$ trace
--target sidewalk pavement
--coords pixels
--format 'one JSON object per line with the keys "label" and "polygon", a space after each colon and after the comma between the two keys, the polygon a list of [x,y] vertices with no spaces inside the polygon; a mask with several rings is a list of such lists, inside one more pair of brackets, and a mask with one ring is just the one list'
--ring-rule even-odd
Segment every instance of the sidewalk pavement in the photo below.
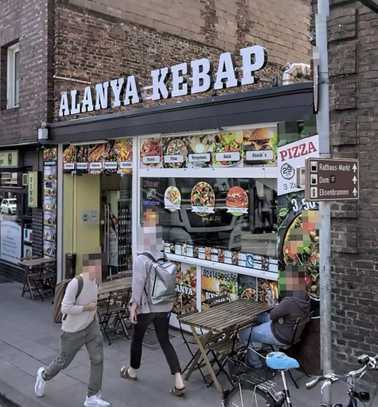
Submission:
{"label": "sidewalk pavement", "polygon": [[[17,283],[0,283],[0,393],[21,407],[71,407],[82,406],[89,373],[89,361],[85,350],[81,350],[68,369],[48,383],[46,396],[40,399],[36,398],[33,391],[36,372],[37,368],[48,363],[55,357],[58,350],[60,326],[52,322],[52,306],[50,301],[40,302],[21,297],[21,285]],[[194,374],[187,385],[188,391],[186,398],[181,400],[172,396],[168,391],[172,386],[172,379],[160,348],[155,345],[144,348],[143,361],[139,381],[135,383],[127,382],[119,378],[119,370],[122,364],[128,364],[129,340],[118,339],[111,346],[105,345],[105,359],[103,393],[104,398],[112,402],[113,407],[132,407],[145,406],[168,407],[180,405],[184,407],[211,407],[220,405],[219,397],[214,388],[207,388],[198,373]],[[300,389],[291,388],[295,407],[319,407],[319,388],[307,391],[304,386],[306,378],[296,371],[295,376],[299,378]],[[172,331],[172,340],[179,354],[183,365],[188,359],[188,354],[185,350],[182,339],[178,332]],[[340,385],[333,390],[336,396],[345,393],[345,388]],[[371,407],[378,406],[378,397],[371,403]],[[346,402],[344,397],[338,397],[338,402]]]}

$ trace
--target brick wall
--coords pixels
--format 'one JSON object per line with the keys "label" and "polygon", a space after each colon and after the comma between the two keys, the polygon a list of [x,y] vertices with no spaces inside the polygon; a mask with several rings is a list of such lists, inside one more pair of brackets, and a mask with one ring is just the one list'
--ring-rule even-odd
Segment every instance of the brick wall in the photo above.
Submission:
{"label": "brick wall", "polygon": [[[257,7],[260,2],[254,3],[242,0],[228,2],[224,1],[194,1],[189,10],[178,7],[178,2],[170,2],[171,7],[163,7],[160,0],[148,2],[93,1],[89,3],[78,0],[58,1],[55,12],[55,75],[61,79],[55,79],[55,118],[59,109],[59,98],[62,91],[73,89],[83,90],[85,86],[81,81],[91,84],[125,75],[136,74],[141,86],[150,85],[150,70],[206,56],[216,63],[220,53],[225,50],[236,52],[239,48],[256,43],[265,45],[268,51],[270,62],[261,74],[259,86],[272,86],[272,76],[277,75],[287,61],[309,61],[309,52],[310,44],[307,37],[310,21],[310,6],[301,0],[289,0],[298,5],[293,8],[301,23],[291,29],[292,25],[285,22],[285,11],[272,7],[265,11],[264,17],[259,20],[263,7]],[[131,22],[134,18],[139,3],[143,4],[145,15],[143,25]],[[172,24],[182,23],[182,30],[178,32],[164,25],[168,16]],[[188,18],[191,22],[192,32],[185,30]],[[219,44],[219,38],[228,38],[231,42]],[[177,103],[176,99],[160,103]],[[163,9],[166,14],[157,20]],[[269,21],[276,22],[275,30]],[[129,3],[130,8],[126,10],[123,6]],[[194,30],[199,30],[200,35],[196,36]],[[226,22],[226,10],[229,16]],[[80,7],[84,5],[92,9]],[[227,32],[219,32],[227,28]],[[297,32],[303,30],[302,35]]]}
{"label": "brick wall", "polygon": [[102,13],[128,21],[140,24],[158,31],[171,34],[221,49],[233,50],[239,48],[240,44],[258,42],[270,49],[272,61],[283,65],[289,62],[308,62],[310,49],[307,36],[310,23],[310,3],[306,0],[270,0],[267,6],[266,0],[193,0],[186,2],[179,0],[90,0],[66,0],[65,3],[87,8]]}
{"label": "brick wall", "polygon": [[[53,0],[2,0],[0,16],[0,46],[1,50],[0,83],[1,102],[0,119],[0,146],[5,145],[31,142],[37,140],[37,129],[42,121],[46,121],[48,102],[47,84],[48,76],[47,66],[48,50],[47,43],[48,11],[47,4]],[[3,108],[6,106],[6,47],[17,40],[20,45],[20,108],[7,110]]]}
{"label": "brick wall", "polygon": [[362,353],[378,354],[378,177],[378,161],[375,156],[378,149],[378,127],[376,118],[378,114],[378,73],[377,69],[378,57],[378,16],[357,1],[333,0],[331,4],[331,13],[329,23],[330,90],[331,94],[331,141],[333,152],[336,157],[354,157],[360,159],[360,198],[358,203],[342,203],[333,205],[332,218],[332,281],[333,304],[332,317],[333,343],[333,363],[336,368],[343,368],[355,366],[356,356]]}

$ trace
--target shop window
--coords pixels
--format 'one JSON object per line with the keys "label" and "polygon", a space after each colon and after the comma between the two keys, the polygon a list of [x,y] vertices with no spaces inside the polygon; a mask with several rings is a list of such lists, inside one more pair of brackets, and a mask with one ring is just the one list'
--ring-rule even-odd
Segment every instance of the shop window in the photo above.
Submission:
{"label": "shop window", "polygon": [[[143,178],[142,182],[141,195],[141,225],[143,229],[143,237],[156,232],[156,238],[151,240],[159,250],[163,243],[174,246],[185,246],[190,245],[193,249],[193,257],[202,257],[202,251],[209,251],[203,257],[211,258],[210,250],[214,248],[213,259],[223,261],[223,257],[229,253],[240,257],[240,253],[268,256],[276,256],[276,181],[272,179],[242,179],[214,178],[205,180],[190,178]],[[147,249],[145,242],[141,242],[141,249]]]}
{"label": "shop window", "polygon": [[19,106],[19,96],[20,74],[20,57],[19,44],[17,43],[7,48],[7,53],[7,103],[6,105],[7,109],[15,108]]}

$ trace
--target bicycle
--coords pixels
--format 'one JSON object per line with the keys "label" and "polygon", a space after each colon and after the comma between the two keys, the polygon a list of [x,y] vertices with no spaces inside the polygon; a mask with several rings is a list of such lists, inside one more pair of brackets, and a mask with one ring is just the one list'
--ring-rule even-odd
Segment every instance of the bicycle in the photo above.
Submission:
{"label": "bicycle", "polygon": [[[295,369],[299,368],[299,364],[297,360],[289,357],[281,352],[271,352],[266,357],[266,364],[270,369],[280,372],[283,385],[283,389],[276,390],[277,384],[270,381],[262,383],[256,383],[253,378],[251,379],[247,372],[240,375],[236,386],[227,396],[224,404],[228,407],[293,407],[286,379],[286,372],[290,369]],[[331,374],[317,377],[306,384],[306,388],[310,389],[316,386],[319,382],[324,382],[321,389],[321,398],[320,407],[344,407],[340,403],[333,404],[330,400],[327,400],[327,387],[338,381],[345,381],[348,385],[348,390],[349,402],[345,407],[358,407],[362,405],[358,402],[367,403],[370,399],[370,395],[366,392],[359,392],[355,389],[357,383],[366,373],[368,369],[378,369],[378,355],[372,357],[363,355],[358,358],[359,363],[363,365],[360,369],[352,371],[344,375]]]}

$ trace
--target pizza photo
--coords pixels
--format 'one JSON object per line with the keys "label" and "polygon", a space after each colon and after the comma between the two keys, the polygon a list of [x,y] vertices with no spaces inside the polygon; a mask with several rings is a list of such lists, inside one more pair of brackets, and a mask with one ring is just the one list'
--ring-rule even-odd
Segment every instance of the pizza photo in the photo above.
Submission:
{"label": "pizza photo", "polygon": [[196,184],[193,188],[191,194],[191,203],[193,211],[199,213],[213,213],[215,205],[215,194],[213,189],[209,183],[201,181]]}

